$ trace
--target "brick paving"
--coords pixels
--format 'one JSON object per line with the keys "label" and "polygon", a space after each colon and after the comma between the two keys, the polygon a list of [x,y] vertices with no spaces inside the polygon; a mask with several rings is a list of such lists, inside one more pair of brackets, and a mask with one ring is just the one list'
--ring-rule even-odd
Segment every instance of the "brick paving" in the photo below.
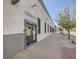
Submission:
{"label": "brick paving", "polygon": [[76,55],[75,57],[76,53],[75,55],[76,49],[75,51],[76,47],[74,43],[73,45],[71,42],[71,40],[69,40],[64,36],[60,35],[62,34],[55,33],[53,34],[50,36],[49,36],[46,38],[37,43],[32,46],[30,46],[30,47],[26,49],[21,52],[18,53],[9,59],[76,59]]}

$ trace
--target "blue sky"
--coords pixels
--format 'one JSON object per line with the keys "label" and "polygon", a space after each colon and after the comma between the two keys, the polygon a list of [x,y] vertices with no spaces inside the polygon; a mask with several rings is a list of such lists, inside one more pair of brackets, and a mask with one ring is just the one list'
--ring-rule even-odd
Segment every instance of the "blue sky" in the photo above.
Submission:
{"label": "blue sky", "polygon": [[44,3],[51,17],[53,21],[56,21],[57,17],[58,10],[61,10],[67,7],[70,8],[71,13],[75,16],[76,12],[76,0],[43,0]]}

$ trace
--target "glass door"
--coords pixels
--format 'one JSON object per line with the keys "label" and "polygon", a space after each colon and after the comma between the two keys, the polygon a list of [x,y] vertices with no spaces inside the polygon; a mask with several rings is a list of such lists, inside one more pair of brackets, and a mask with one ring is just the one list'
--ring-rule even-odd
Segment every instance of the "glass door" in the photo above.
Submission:
{"label": "glass door", "polygon": [[28,45],[36,41],[36,35],[37,37],[36,32],[36,26],[31,24],[27,24],[25,27],[25,45]]}
{"label": "glass door", "polygon": [[33,40],[33,27],[32,26],[28,26],[26,29],[26,36],[27,44],[30,44]]}

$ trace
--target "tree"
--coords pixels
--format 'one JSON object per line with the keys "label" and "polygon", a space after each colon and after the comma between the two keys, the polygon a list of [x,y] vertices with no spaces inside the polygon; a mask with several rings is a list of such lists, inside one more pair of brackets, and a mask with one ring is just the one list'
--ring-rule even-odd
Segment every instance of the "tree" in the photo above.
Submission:
{"label": "tree", "polygon": [[59,19],[58,23],[59,25],[68,31],[68,39],[70,39],[70,30],[76,27],[76,21],[71,19],[74,17],[71,17],[71,15],[69,9],[70,8],[65,8],[63,11],[58,13],[58,21]]}

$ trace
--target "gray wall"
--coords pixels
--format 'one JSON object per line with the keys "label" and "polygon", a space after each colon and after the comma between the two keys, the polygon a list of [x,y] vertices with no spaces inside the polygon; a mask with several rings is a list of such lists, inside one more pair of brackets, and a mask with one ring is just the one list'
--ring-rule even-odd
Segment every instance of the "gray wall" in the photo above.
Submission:
{"label": "gray wall", "polygon": [[18,34],[13,34],[3,35],[3,59],[10,59],[8,58],[20,51],[24,49],[24,34],[22,33]]}

